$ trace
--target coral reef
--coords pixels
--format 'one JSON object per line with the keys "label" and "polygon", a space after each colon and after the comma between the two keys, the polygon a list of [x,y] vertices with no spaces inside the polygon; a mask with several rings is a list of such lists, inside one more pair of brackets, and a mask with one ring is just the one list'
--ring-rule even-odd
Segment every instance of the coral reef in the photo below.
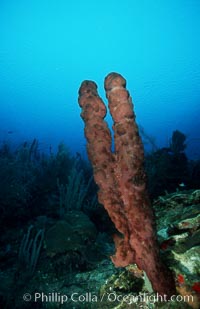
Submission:
{"label": "coral reef", "polygon": [[[0,243],[0,308],[45,308],[49,307],[56,308],[63,306],[58,302],[48,304],[39,300],[36,304],[34,301],[24,302],[22,295],[28,292],[33,296],[35,291],[49,295],[54,291],[67,296],[75,294],[75,302],[69,298],[64,307],[70,308],[128,308],[134,308],[143,307],[148,308],[199,308],[200,285],[199,278],[200,223],[199,218],[200,196],[200,190],[186,190],[182,188],[173,193],[160,196],[152,203],[155,213],[159,246],[162,258],[172,271],[175,281],[178,294],[170,301],[156,302],[156,293],[153,293],[144,272],[133,263],[124,268],[116,268],[110,259],[110,255],[114,254],[114,245],[112,241],[112,237],[116,230],[103,206],[99,204],[96,198],[96,184],[91,182],[80,210],[80,204],[75,201],[70,207],[67,202],[60,218],[60,194],[57,182],[67,190],[74,188],[73,197],[78,188],[74,187],[76,177],[82,179],[85,190],[90,181],[92,172],[89,164],[78,155],[73,157],[64,144],[60,144],[56,153],[45,154],[35,150],[38,143],[34,141],[30,143],[24,143],[17,148],[5,143],[0,149],[1,190],[0,199],[1,214],[0,223],[1,232]],[[195,179],[195,187],[199,188],[199,161],[192,161],[191,188]],[[88,304],[86,291],[91,291],[93,295],[97,297],[97,301]],[[151,302],[139,298],[146,292],[151,298]],[[78,300],[79,295],[85,296],[85,300]],[[104,295],[112,297],[102,299]]]}
{"label": "coral reef", "polygon": [[154,223],[154,217],[146,187],[146,177],[143,166],[144,160],[143,146],[139,134],[134,114],[132,101],[126,88],[126,81],[120,74],[112,73],[105,78],[105,88],[110,110],[114,123],[113,127],[115,148],[114,152],[111,151],[112,142],[111,133],[104,119],[106,112],[106,107],[102,100],[98,95],[97,90],[97,85],[91,81],[84,81],[81,85],[79,92],[79,104],[82,109],[82,117],[85,123],[85,133],[88,143],[87,147],[88,155],[93,167],[95,180],[100,189],[98,193],[99,202],[103,204],[120,234],[115,237],[116,252],[112,259],[115,265],[123,267],[135,262],[141,270],[142,268],[147,274],[155,291],[159,293],[168,295],[175,294],[175,285],[171,273],[165,268],[160,259]]}

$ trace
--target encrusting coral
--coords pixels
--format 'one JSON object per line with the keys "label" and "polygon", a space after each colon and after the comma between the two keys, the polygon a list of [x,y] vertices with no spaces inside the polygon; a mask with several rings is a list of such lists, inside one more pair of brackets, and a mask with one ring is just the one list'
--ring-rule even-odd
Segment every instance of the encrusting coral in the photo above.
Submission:
{"label": "encrusting coral", "polygon": [[88,155],[93,167],[95,181],[99,187],[98,197],[100,201],[104,206],[120,234],[114,238],[116,248],[116,252],[112,259],[114,263],[117,267],[123,267],[135,262],[138,267],[146,272],[150,280],[155,291],[162,295],[171,295],[176,293],[174,281],[172,275],[162,263],[160,259],[154,223],[154,217],[146,186],[146,177],[143,166],[144,160],[144,156],[143,147],[136,122],[131,98],[126,88],[126,81],[119,73],[111,73],[105,79],[105,85],[106,95],[108,99],[110,112],[113,118],[114,144],[114,152],[112,152],[112,142],[111,133],[106,122],[104,120],[106,113],[106,106],[98,94],[97,89],[97,85],[92,81],[84,81],[79,90],[79,104],[82,109],[81,115],[85,123],[85,133],[88,143],[87,147]]}

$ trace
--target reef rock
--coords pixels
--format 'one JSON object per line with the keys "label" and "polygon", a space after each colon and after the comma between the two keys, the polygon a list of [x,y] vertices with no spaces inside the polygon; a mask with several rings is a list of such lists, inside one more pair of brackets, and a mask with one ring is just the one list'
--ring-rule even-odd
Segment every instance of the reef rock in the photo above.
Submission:
{"label": "reef rock", "polygon": [[97,233],[96,229],[94,225],[90,220],[83,212],[79,211],[73,211],[65,214],[64,220],[60,220],[55,223],[46,233],[45,238],[45,243],[48,256],[53,256],[58,253],[62,253],[72,251],[82,252],[85,251],[86,245],[91,242],[95,240]]}
{"label": "reef rock", "polygon": [[199,280],[200,274],[200,190],[196,190],[194,191],[190,191],[178,192],[160,197],[154,203],[154,207],[156,215],[157,223],[158,237],[162,254],[164,260],[168,261],[168,265],[172,270],[176,279],[178,293],[185,295],[194,295],[194,303],[189,305],[193,308],[199,308],[200,306],[199,300],[200,294],[200,284]]}

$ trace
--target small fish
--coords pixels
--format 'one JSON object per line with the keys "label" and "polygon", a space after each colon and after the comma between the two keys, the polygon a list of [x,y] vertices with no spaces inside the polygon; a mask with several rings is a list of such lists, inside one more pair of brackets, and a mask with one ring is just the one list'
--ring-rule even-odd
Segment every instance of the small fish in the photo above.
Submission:
{"label": "small fish", "polygon": [[180,188],[185,188],[186,186],[182,181],[179,185]]}

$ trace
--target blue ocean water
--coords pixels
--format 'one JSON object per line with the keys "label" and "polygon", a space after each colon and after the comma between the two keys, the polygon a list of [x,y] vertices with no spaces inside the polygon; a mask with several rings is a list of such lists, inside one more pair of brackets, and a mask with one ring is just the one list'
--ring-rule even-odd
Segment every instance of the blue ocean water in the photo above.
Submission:
{"label": "blue ocean water", "polygon": [[[79,86],[84,79],[94,80],[98,84],[100,96],[106,101],[103,86],[104,79],[107,74],[114,71],[123,75],[127,81],[127,87],[134,101],[138,124],[142,127],[149,136],[153,137],[158,147],[168,147],[174,130],[179,130],[187,136],[187,153],[191,158],[198,159],[200,150],[199,143],[199,116],[200,48],[199,35],[200,23],[199,19],[200,5],[199,1],[133,1],[129,0],[121,1],[63,1],[19,1],[11,0],[0,2],[0,101],[0,142],[7,141],[17,144],[35,138],[39,140],[41,151],[48,151],[50,146],[55,152],[59,143],[64,141],[73,153],[79,152],[85,156],[85,142],[82,121],[80,117],[80,109],[77,102]],[[111,120],[108,116],[108,120],[111,126]]]}

